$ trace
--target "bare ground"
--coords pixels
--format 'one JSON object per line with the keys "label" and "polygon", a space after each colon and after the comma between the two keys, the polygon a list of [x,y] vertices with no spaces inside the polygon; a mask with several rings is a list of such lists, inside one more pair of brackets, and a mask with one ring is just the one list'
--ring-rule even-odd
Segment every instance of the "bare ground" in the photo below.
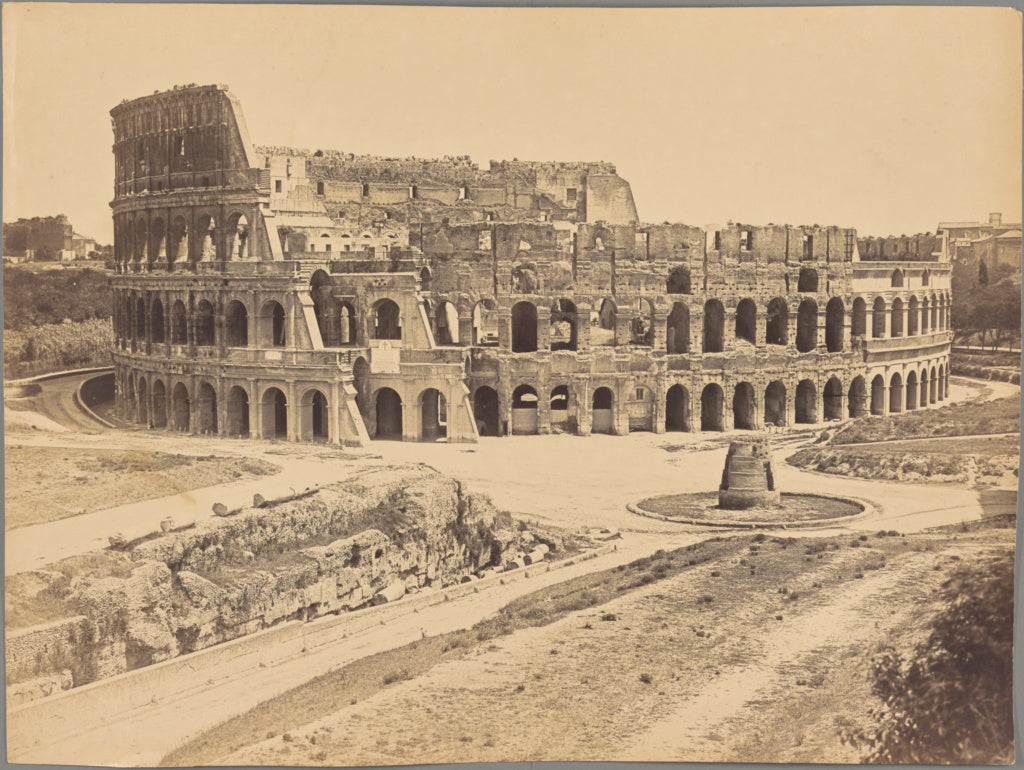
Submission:
{"label": "bare ground", "polygon": [[225,482],[268,475],[280,470],[277,465],[253,458],[211,456],[192,456],[137,450],[54,448],[8,444],[4,448],[5,498],[5,530],[57,520],[119,505],[172,495]]}
{"label": "bare ground", "polygon": [[870,702],[867,674],[870,655],[888,642],[907,649],[919,638],[934,611],[933,593],[958,561],[990,550],[1013,550],[1013,529],[956,535],[855,536],[808,540],[768,539],[743,555],[729,555],[632,591],[598,607],[577,611],[550,625],[526,629],[481,645],[406,682],[402,676],[372,696],[299,728],[219,758],[218,765],[367,765],[483,761],[602,760],[857,762],[858,751],[840,743],[839,729],[864,723]]}

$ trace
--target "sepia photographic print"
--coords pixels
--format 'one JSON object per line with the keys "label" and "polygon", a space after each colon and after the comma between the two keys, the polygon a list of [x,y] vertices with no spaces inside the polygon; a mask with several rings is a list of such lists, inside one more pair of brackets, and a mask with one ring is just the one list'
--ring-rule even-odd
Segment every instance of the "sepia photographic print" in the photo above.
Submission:
{"label": "sepia photographic print", "polygon": [[542,761],[954,764],[1013,764],[1013,594],[1020,432],[1021,314],[1021,14],[1011,7],[543,8],[10,2],[3,5],[4,590],[7,758],[10,763],[117,766],[349,766]]}

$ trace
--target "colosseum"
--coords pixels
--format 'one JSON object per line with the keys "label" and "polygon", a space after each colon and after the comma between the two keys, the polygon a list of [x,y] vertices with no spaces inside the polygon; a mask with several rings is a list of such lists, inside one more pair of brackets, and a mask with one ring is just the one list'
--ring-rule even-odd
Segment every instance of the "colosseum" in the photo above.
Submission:
{"label": "colosseum", "polygon": [[752,430],[916,409],[944,400],[948,386],[950,261],[942,236],[859,239],[854,229],[831,226],[640,224],[629,183],[609,163],[493,162],[484,170],[467,157],[395,158],[252,145],[238,99],[223,85],[190,85],[124,102],[111,111],[114,135],[114,355],[118,408],[125,419],[153,428],[226,436],[363,445],[374,439],[474,442],[480,435]]}

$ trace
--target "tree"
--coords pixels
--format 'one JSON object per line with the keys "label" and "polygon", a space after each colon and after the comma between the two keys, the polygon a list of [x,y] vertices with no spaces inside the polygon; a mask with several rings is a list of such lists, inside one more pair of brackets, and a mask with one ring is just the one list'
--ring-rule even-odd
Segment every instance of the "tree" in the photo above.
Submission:
{"label": "tree", "polygon": [[979,261],[978,284],[979,286],[988,285],[988,273],[987,266],[983,259]]}
{"label": "tree", "polygon": [[1013,640],[1013,556],[1004,555],[959,568],[943,585],[940,597],[948,605],[931,623],[929,639],[917,646],[908,661],[890,646],[872,661],[873,692],[884,704],[871,712],[876,724],[872,730],[844,733],[843,741],[870,749],[862,761],[884,763],[939,764],[1004,764],[1013,762],[1012,656]]}

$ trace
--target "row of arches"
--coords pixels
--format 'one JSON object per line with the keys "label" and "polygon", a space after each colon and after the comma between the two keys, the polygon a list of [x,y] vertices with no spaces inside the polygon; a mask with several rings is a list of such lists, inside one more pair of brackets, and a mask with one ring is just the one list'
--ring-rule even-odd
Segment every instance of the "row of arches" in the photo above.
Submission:
{"label": "row of arches", "polygon": [[[115,304],[114,320],[115,335],[124,347],[127,342],[199,346],[212,346],[223,343],[226,347],[245,347],[249,345],[249,315],[245,304],[238,300],[228,302],[219,318],[212,302],[206,299],[186,303],[179,298],[166,306],[158,296],[148,302],[142,297],[129,297],[125,302]],[[256,345],[260,347],[285,347],[287,343],[286,311],[277,300],[268,300],[261,305],[255,320]],[[218,329],[222,329],[222,338],[218,338]]]}
{"label": "row of arches", "polygon": [[220,225],[214,213],[200,213],[189,219],[181,215],[173,217],[168,224],[162,216],[134,218],[130,216],[115,217],[114,230],[115,262],[119,270],[151,270],[155,264],[165,265],[170,272],[176,265],[187,264],[194,268],[195,263],[219,260],[249,259],[252,253],[250,220],[243,212],[234,211]]}
{"label": "row of arches", "polygon": [[[946,294],[933,295],[920,301],[917,296],[910,296],[905,303],[901,297],[895,297],[888,306],[883,296],[876,297],[871,307],[871,328],[870,337],[875,338],[895,338],[907,336],[915,336],[949,329],[950,300]],[[854,300],[851,327],[852,336],[868,337],[868,312],[866,300],[857,296]]]}

